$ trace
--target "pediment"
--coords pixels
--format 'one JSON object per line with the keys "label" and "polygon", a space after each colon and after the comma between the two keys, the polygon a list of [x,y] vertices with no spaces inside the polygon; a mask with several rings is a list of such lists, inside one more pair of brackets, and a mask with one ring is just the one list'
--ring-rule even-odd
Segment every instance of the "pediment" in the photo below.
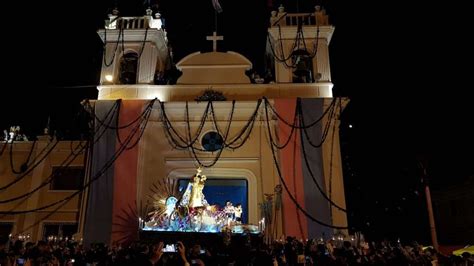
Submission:
{"label": "pediment", "polygon": [[242,55],[238,53],[229,51],[230,52],[214,52],[202,53],[198,52],[188,55],[175,65],[182,72],[182,76],[177,81],[178,84],[247,84],[251,82],[249,78],[244,72],[252,68],[252,63]]}

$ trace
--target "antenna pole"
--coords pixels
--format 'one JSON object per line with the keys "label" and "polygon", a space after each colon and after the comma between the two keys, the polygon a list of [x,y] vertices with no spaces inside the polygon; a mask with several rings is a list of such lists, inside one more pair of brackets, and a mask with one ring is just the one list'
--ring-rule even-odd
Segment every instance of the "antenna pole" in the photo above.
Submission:
{"label": "antenna pole", "polygon": [[214,14],[214,24],[215,30],[214,30],[217,34],[217,12],[215,9]]}
{"label": "antenna pole", "polygon": [[437,237],[435,222],[433,211],[431,196],[429,184],[429,178],[427,172],[426,166],[421,162],[419,162],[420,166],[422,169],[422,179],[425,187],[425,191],[426,203],[429,221],[431,238],[432,240],[432,244],[435,250],[439,251],[439,246],[438,242]]}

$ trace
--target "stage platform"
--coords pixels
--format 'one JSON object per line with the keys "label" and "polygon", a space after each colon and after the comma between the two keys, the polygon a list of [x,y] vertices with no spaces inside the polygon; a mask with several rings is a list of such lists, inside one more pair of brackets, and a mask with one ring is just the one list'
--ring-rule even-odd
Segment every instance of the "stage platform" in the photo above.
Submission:
{"label": "stage platform", "polygon": [[[186,246],[190,246],[195,244],[199,244],[203,246],[209,246],[224,245],[223,238],[223,233],[213,233],[191,232],[184,232],[162,231],[150,231],[140,230],[139,233],[140,241],[147,243],[155,242],[156,243],[161,241],[167,244],[173,244],[180,240]],[[233,244],[238,243],[243,243],[249,241],[253,242],[257,242],[262,241],[262,236],[259,234],[231,234],[231,240]]]}

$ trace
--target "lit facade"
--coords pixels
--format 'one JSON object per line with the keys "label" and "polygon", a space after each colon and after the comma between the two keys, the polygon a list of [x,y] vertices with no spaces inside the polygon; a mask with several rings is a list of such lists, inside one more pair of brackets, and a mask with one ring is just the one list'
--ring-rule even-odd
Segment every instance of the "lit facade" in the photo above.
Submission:
{"label": "lit facade", "polygon": [[[150,189],[160,180],[179,180],[191,177],[199,164],[204,165],[203,173],[210,179],[229,180],[245,180],[247,185],[246,219],[249,224],[259,224],[263,219],[262,206],[282,196],[282,203],[278,208],[274,207],[271,216],[272,223],[267,226],[267,236],[274,238],[290,235],[305,237],[331,236],[336,230],[314,223],[296,208],[282,187],[282,180],[286,180],[295,200],[314,217],[330,225],[347,227],[347,217],[344,211],[345,201],[339,141],[339,114],[348,101],[343,99],[334,107],[328,48],[334,29],[323,10],[318,7],[313,14],[288,14],[281,8],[271,14],[267,54],[270,63],[267,69],[270,79],[247,76],[246,71],[252,70],[252,62],[236,52],[220,52],[192,53],[176,63],[176,67],[181,73],[173,83],[165,78],[173,68],[165,31],[149,9],[144,17],[122,17],[112,14],[105,28],[97,32],[105,44],[104,58],[101,72],[98,99],[93,106],[108,106],[119,98],[124,111],[141,101],[144,105],[153,99],[158,99],[151,108],[141,140],[102,175],[94,175],[100,165],[87,172],[83,184],[87,184],[84,191],[43,222],[77,223],[77,237],[90,241],[120,241],[124,239],[118,232],[125,229],[133,232],[124,238],[133,239],[143,206],[150,196]],[[266,118],[267,108],[273,108],[291,122],[293,109],[297,98],[301,98],[307,110],[316,110],[306,118],[313,121],[321,117],[320,126],[309,138],[327,136],[319,148],[305,148],[311,157],[310,164],[323,191],[334,204],[330,205],[308,178],[308,170],[300,156],[292,158],[291,154],[302,153],[303,137],[296,135],[289,145],[291,152],[274,151],[269,140],[269,130],[280,143],[292,136],[291,131],[273,114]],[[167,120],[179,134],[184,135],[190,128],[194,133],[199,128],[208,105],[208,101],[195,101],[204,95],[209,88],[226,100],[213,102],[213,118],[203,124],[195,143],[198,150],[192,154],[189,149],[179,149],[170,143],[170,137],[164,126],[163,113],[166,109]],[[247,139],[236,149],[224,148],[217,158],[216,152],[206,151],[203,140],[207,133],[216,131],[216,126],[228,130],[229,136],[237,136],[253,116],[255,121]],[[56,161],[67,155],[64,149],[57,148],[49,156],[47,160],[14,188],[2,192],[6,198],[32,188],[48,176]],[[45,187],[16,209],[30,209],[47,204],[54,198],[63,198],[73,192],[51,192]],[[1,222],[14,222],[13,233],[21,232],[48,214],[49,209],[43,212],[4,217]],[[15,162],[26,157],[32,143],[18,143],[14,153]],[[42,221],[26,231],[34,239],[45,238],[45,228]],[[16,176],[8,171],[9,158],[4,154],[1,158],[3,172],[2,185]],[[107,157],[99,150],[93,150],[93,163],[99,164]],[[122,229],[117,225],[118,217],[122,220],[124,215],[131,219]],[[74,162],[75,167],[85,166],[82,153]],[[135,118],[129,113],[126,120],[117,117],[119,126]],[[336,108],[332,116],[322,114],[329,108]],[[117,138],[109,127],[111,135],[107,136],[109,143]],[[58,147],[70,147],[70,142],[61,142]],[[107,143],[108,147],[119,149],[119,145]],[[0,206],[2,210],[14,207],[8,204]],[[302,33],[308,46],[303,48]],[[47,145],[43,140],[36,145]],[[136,110],[135,117],[142,112]],[[327,132],[322,133],[328,123]],[[276,168],[278,162],[281,172]]]}
{"label": "lit facade", "polygon": [[[78,219],[81,207],[81,193],[74,195],[82,185],[84,173],[84,153],[82,148],[85,144],[78,141],[60,141],[52,140],[47,136],[40,136],[38,141],[25,141],[1,144],[6,146],[4,151],[0,158],[0,202],[0,211],[4,212],[37,209],[55,202],[59,199],[72,196],[70,200],[65,203],[28,213],[11,215],[5,214],[0,215],[0,222],[2,234],[28,239],[33,241],[51,236],[63,237],[72,237],[78,229]],[[6,201],[23,195],[39,188],[37,192],[10,202]],[[28,166],[24,172],[20,170],[25,162]],[[73,150],[76,154],[70,154]],[[3,188],[10,184],[9,188]],[[12,152],[10,157],[10,148]]]}

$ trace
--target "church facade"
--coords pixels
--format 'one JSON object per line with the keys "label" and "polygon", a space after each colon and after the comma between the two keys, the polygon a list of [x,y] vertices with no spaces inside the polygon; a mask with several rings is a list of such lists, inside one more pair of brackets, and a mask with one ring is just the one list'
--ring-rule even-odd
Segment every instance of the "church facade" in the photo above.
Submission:
{"label": "church facade", "polygon": [[[207,177],[207,201],[222,206],[224,201],[232,201],[242,207],[242,219],[245,224],[257,225],[270,240],[291,235],[299,238],[330,237],[338,232],[347,233],[347,222],[339,140],[339,116],[348,101],[333,97],[328,48],[334,29],[329,23],[325,11],[316,6],[314,14],[289,14],[282,8],[272,13],[268,31],[267,58],[268,64],[265,77],[247,74],[252,72],[252,63],[242,55],[231,51],[221,52],[216,48],[225,36],[212,35],[207,38],[213,42],[213,51],[192,53],[174,64],[167,41],[166,32],[161,26],[160,19],[149,10],[144,17],[121,17],[116,13],[110,14],[106,27],[98,32],[105,45],[105,49],[97,100],[85,103],[85,107],[94,117],[94,144],[87,158],[85,176],[78,201],[77,216],[70,220],[77,224],[77,236],[88,242],[117,242],[135,240],[144,220],[153,208],[159,208],[160,202],[180,192],[199,166]],[[44,237],[44,228],[36,226],[34,235],[38,238]]]}
{"label": "church facade", "polygon": [[[214,34],[207,39],[213,42],[213,51],[191,53],[175,65],[180,74],[175,83],[162,83],[155,77],[163,77],[171,65],[165,29],[152,27],[154,19],[151,12],[143,18],[144,23],[136,23],[137,18],[112,18],[109,27],[98,32],[106,46],[98,99],[95,103],[96,115],[102,120],[116,103],[121,106],[118,116],[121,125],[141,116],[148,115],[146,124],[138,127],[140,138],[132,149],[123,151],[121,157],[129,157],[126,161],[117,158],[114,173],[90,186],[87,217],[102,217],[103,225],[97,226],[97,218],[85,219],[84,237],[92,236],[101,241],[126,239],[120,232],[135,225],[122,217],[134,217],[140,221],[147,214],[142,211],[152,204],[150,200],[157,191],[149,188],[189,179],[200,166],[209,180],[218,180],[223,187],[227,181],[243,180],[246,184],[246,198],[245,215],[249,224],[265,223],[267,234],[274,238],[291,235],[301,238],[331,236],[339,229],[344,230],[347,226],[338,132],[339,114],[346,103],[343,99],[333,99],[328,49],[334,27],[330,26],[325,12],[316,6],[314,14],[290,14],[281,9],[272,13],[268,35],[269,80],[247,75],[252,69],[252,63],[238,52],[217,52],[218,42],[226,37]],[[131,129],[111,133],[112,137],[106,141],[109,146],[94,152],[101,154],[106,150],[124,147],[113,140],[128,137]],[[131,64],[135,82],[126,82],[124,78]],[[109,191],[112,197],[104,198],[104,191]],[[134,58],[130,64],[126,64],[127,58]],[[121,50],[114,49],[121,42]],[[112,210],[104,214],[103,209]]]}

